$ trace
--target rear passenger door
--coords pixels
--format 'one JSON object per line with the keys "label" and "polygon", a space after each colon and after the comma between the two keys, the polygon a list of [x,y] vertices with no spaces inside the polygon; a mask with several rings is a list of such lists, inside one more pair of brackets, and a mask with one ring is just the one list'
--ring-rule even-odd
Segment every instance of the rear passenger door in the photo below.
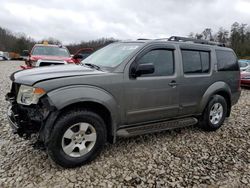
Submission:
{"label": "rear passenger door", "polygon": [[211,75],[212,75],[211,66],[212,68],[211,61],[211,51],[209,48],[193,47],[181,46],[180,52],[182,59],[182,75],[179,88],[180,90],[180,110],[179,115],[182,116],[196,114],[198,105],[200,102],[203,95],[207,89],[212,83]]}

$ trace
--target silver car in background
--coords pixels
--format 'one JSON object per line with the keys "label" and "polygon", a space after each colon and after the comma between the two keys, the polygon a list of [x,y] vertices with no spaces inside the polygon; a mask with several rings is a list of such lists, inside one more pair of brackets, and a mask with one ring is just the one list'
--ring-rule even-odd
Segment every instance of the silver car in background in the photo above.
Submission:
{"label": "silver car in background", "polygon": [[242,71],[244,71],[248,69],[249,67],[250,69],[250,60],[241,59],[239,60],[238,60],[241,72]]}

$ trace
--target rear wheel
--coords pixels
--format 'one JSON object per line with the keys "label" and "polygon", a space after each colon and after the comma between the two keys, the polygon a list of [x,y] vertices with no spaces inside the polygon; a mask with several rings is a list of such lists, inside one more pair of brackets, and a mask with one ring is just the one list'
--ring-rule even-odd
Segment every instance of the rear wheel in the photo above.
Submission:
{"label": "rear wheel", "polygon": [[204,129],[210,131],[214,131],[221,127],[225,119],[227,112],[227,104],[225,98],[219,95],[214,95],[209,102],[205,110],[204,111],[202,116],[200,120],[200,126]]}
{"label": "rear wheel", "polygon": [[51,138],[49,142],[47,150],[50,157],[58,164],[64,167],[74,167],[82,165],[94,159],[100,152],[104,143],[106,142],[106,133],[105,124],[101,117],[96,113],[84,110],[74,110],[60,117],[56,123],[54,128],[51,134]]}

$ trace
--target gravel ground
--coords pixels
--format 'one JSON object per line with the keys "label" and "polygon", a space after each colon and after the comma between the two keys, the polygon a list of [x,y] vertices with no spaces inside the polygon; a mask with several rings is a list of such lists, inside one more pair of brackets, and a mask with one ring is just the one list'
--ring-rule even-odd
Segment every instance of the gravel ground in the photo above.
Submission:
{"label": "gravel ground", "polygon": [[232,113],[230,118],[226,120],[222,128],[218,131],[209,133],[203,131],[196,127],[192,127],[173,131],[169,131],[126,139],[119,139],[117,143],[113,145],[108,144],[104,149],[100,156],[90,164],[74,169],[63,169],[55,165],[48,157],[44,151],[36,150],[31,146],[31,141],[27,141],[12,134],[5,115],[7,104],[4,99],[4,96],[9,89],[10,85],[9,75],[14,71],[19,69],[19,65],[23,62],[0,62],[0,154],[0,187],[94,187],[98,186],[105,187],[201,187],[250,187],[250,89],[243,89],[240,101],[237,105],[233,107]]}

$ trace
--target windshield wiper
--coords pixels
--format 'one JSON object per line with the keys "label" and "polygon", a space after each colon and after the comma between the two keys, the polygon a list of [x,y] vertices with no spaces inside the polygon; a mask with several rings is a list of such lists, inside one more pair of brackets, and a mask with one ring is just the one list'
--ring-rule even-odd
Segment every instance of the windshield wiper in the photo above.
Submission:
{"label": "windshield wiper", "polygon": [[97,70],[98,70],[102,69],[97,65],[89,63],[83,63],[83,65],[86,65]]}

